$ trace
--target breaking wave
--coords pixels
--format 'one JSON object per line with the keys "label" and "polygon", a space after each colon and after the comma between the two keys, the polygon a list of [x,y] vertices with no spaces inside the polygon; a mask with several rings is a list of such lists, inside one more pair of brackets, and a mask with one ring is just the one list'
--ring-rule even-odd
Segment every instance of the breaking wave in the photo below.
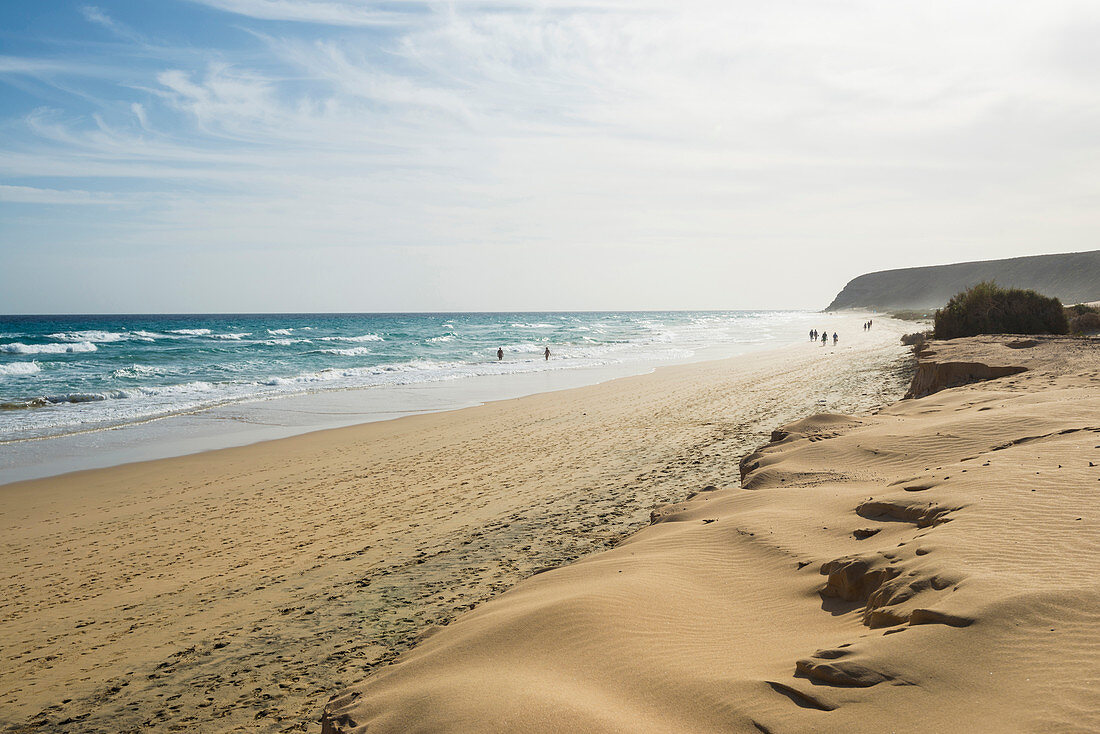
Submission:
{"label": "breaking wave", "polygon": [[73,343],[51,344],[26,344],[18,342],[0,345],[0,352],[11,354],[29,355],[34,354],[55,354],[96,352],[97,348],[95,344],[87,341]]}
{"label": "breaking wave", "polygon": [[8,364],[0,364],[0,375],[28,375],[41,372],[41,369],[37,362],[19,362]]}

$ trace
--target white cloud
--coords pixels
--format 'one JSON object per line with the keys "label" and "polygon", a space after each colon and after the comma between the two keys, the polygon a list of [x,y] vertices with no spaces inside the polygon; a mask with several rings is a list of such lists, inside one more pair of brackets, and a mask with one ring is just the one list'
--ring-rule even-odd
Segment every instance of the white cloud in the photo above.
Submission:
{"label": "white cloud", "polygon": [[112,18],[100,8],[95,6],[82,6],[81,11],[87,21],[102,26],[116,35],[122,38],[140,43],[144,43],[143,37],[138,33],[126,25],[118,22]]}
{"label": "white cloud", "polygon": [[56,75],[77,76],[100,76],[117,75],[119,71],[118,67],[112,67],[99,64],[92,64],[54,59],[45,59],[0,55],[0,75],[6,74],[38,76]]}
{"label": "white cloud", "polygon": [[130,104],[130,109],[138,120],[142,128],[146,130],[150,129],[145,107],[141,103],[135,102]]}
{"label": "white cloud", "polygon": [[374,9],[375,3],[344,0],[191,0],[217,9],[264,20],[295,21],[335,25],[358,26],[386,25],[398,21],[401,16],[397,13]]}
{"label": "white cloud", "polygon": [[[807,299],[795,305],[822,305],[854,270],[1090,247],[1100,215],[1094,208],[1100,104],[1094,93],[1093,55],[1081,41],[1070,54],[1064,40],[1096,20],[1096,12],[1075,2],[1004,3],[993,16],[984,3],[939,1],[903,6],[849,0],[776,4],[691,1],[674,5],[454,3],[445,7],[343,2],[201,0],[206,4],[251,17],[359,26],[400,14],[404,22],[382,33],[263,27],[263,52],[211,54],[199,64],[167,59],[123,100],[102,100],[94,117],[40,109],[26,119],[28,139],[6,146],[0,176],[70,178],[76,191],[89,179],[118,181],[111,203],[132,212],[110,238],[126,246],[295,248],[321,244],[343,253],[407,246],[451,255],[424,259],[426,275],[469,257],[468,275],[507,271],[539,248],[586,257],[580,267],[611,275],[623,253],[645,253],[631,271],[645,282],[616,284],[612,277],[598,304],[585,285],[561,284],[562,307],[629,307],[632,292],[656,294],[665,306],[786,305],[768,278],[779,278]],[[749,263],[759,277],[738,277],[736,290],[695,286],[671,264],[670,252],[680,254],[688,271],[743,273]],[[45,201],[65,196],[27,190],[4,194]],[[30,69],[33,60],[15,60],[11,69]]]}
{"label": "white cloud", "polygon": [[111,204],[117,202],[117,198],[110,194],[101,193],[78,190],[65,190],[45,189],[21,186],[0,185],[0,202],[63,205],[80,205]]}

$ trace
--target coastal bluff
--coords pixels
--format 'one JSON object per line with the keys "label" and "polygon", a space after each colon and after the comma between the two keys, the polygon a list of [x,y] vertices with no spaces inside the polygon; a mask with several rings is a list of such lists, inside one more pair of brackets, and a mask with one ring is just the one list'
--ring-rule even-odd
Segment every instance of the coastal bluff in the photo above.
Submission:
{"label": "coastal bluff", "polygon": [[651,524],[608,550],[532,577],[461,617],[327,705],[321,728],[325,734],[464,731],[505,732],[758,732],[1100,731],[1100,581],[1100,346],[1097,339],[978,337],[932,343],[919,355],[920,365],[983,365],[985,369],[944,368],[917,391],[935,391],[865,414],[820,414],[778,427],[771,441],[740,461],[740,474],[654,512]]}
{"label": "coastal bluff", "polygon": [[992,280],[1001,286],[1036,290],[1045,295],[1059,298],[1065,305],[1100,300],[1100,250],[1084,252],[1044,255],[890,270],[860,275],[849,282],[827,307],[826,311],[857,308],[882,310],[897,309],[932,309],[944,306],[952,296],[979,282]]}

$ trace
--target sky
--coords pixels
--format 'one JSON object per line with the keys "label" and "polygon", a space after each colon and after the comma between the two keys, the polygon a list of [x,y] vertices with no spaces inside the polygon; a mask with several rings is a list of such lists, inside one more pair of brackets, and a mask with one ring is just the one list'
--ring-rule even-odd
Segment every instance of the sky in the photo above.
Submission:
{"label": "sky", "polygon": [[0,313],[90,313],[823,308],[852,276],[881,269],[1098,248],[1100,190],[1100,3],[1079,1],[683,0],[454,0],[447,2],[336,0],[42,0],[0,3]]}

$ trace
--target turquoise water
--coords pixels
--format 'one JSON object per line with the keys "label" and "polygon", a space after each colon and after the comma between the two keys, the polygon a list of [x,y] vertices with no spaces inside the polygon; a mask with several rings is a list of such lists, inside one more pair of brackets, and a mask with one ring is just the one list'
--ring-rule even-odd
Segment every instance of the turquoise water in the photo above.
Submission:
{"label": "turquoise water", "polygon": [[[488,375],[650,362],[686,361],[707,348],[756,344],[792,336],[794,327],[811,316],[803,312],[703,312],[196,315],[0,317],[0,441],[45,437],[115,426],[232,403],[302,393],[413,384]],[[497,361],[497,348],[503,349],[505,359]],[[543,359],[548,346],[553,356]]]}

